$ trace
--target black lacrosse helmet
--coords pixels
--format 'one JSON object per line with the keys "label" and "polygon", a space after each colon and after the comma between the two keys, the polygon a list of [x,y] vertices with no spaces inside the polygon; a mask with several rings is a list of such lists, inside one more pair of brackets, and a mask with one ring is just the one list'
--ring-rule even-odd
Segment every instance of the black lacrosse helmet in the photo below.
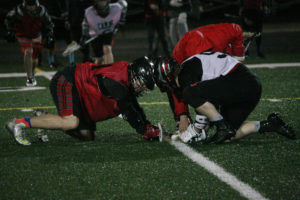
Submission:
{"label": "black lacrosse helmet", "polygon": [[[104,17],[108,15],[110,10],[109,4],[110,2],[110,0],[95,0],[94,3],[95,1],[95,6],[96,10],[99,15]],[[102,5],[98,4],[101,2],[105,2],[105,4],[104,5],[100,4]]]}
{"label": "black lacrosse helmet", "polygon": [[156,85],[159,87],[162,92],[166,91],[173,88],[173,89],[177,88],[176,84],[175,79],[179,71],[180,67],[179,63],[174,59],[170,57],[159,57],[155,59],[154,64],[154,77]]}
{"label": "black lacrosse helmet", "polygon": [[[132,64],[129,65],[129,72],[131,76],[131,80],[130,80],[132,85],[136,85],[135,91],[137,91],[144,86],[146,86],[147,89],[152,90],[154,89],[155,82],[154,81],[154,72],[153,63],[148,57],[144,56],[133,61]],[[139,94],[139,92],[136,93]]]}

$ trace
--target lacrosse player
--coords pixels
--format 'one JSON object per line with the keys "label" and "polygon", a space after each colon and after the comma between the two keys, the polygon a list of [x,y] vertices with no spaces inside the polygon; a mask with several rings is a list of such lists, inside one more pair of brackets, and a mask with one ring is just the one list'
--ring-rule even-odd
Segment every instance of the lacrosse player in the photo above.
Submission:
{"label": "lacrosse player", "polygon": [[[235,140],[255,132],[261,133],[270,132],[276,132],[291,139],[295,139],[295,134],[293,130],[290,126],[286,125],[277,113],[273,113],[268,116],[267,120],[261,121],[245,121],[250,113],[254,110],[260,99],[261,95],[261,84],[258,78],[248,70],[248,68],[236,59],[226,54],[219,52],[211,52],[207,51],[187,58],[180,66],[176,61],[172,61],[168,58],[160,58],[155,64],[155,78],[158,85],[165,85],[177,91],[178,99],[182,99],[186,103],[196,109],[198,113],[207,117],[210,125],[216,127],[216,133],[205,142],[208,143],[221,143],[227,140]],[[207,123],[203,118],[199,119],[196,118],[195,123],[189,125],[187,129],[177,136],[185,143],[204,140],[206,136],[205,130]]]}
{"label": "lacrosse player", "polygon": [[95,5],[88,7],[85,11],[84,19],[82,25],[82,36],[81,43],[83,47],[85,45],[85,41],[94,36],[99,36],[95,39],[91,43],[95,56],[95,64],[106,64],[114,62],[113,54],[112,51],[112,47],[113,35],[117,32],[118,28],[120,22],[125,23],[125,16],[124,10],[126,10],[127,5],[126,1],[122,1],[122,3],[110,3],[110,0],[95,0]]}
{"label": "lacrosse player", "polygon": [[51,20],[45,7],[39,4],[38,0],[23,0],[23,3],[17,6],[6,15],[5,22],[7,30],[7,37],[6,37],[9,42],[14,40],[15,36],[16,36],[19,44],[24,55],[24,65],[27,76],[26,86],[34,86],[38,84],[34,76],[34,69],[38,62],[38,56],[42,50],[42,42],[45,47],[50,47],[54,46],[54,40],[53,31],[54,25]]}
{"label": "lacrosse player", "polygon": [[187,14],[191,11],[192,3],[191,5],[191,0],[170,0],[169,3],[168,7],[167,14],[169,18],[169,34],[172,45],[174,47],[182,36],[188,31]]}
{"label": "lacrosse player", "polygon": [[120,113],[136,131],[141,134],[144,140],[153,140],[158,138],[160,132],[159,128],[151,124],[147,119],[142,109],[137,102],[137,96],[139,96],[146,90],[153,90],[154,86],[153,71],[153,63],[146,57],[142,57],[130,63],[122,61],[104,65],[90,63],[88,62],[71,67],[67,67],[56,73],[51,82],[50,87],[51,93],[59,114],[60,115],[46,114],[38,117],[14,119],[5,126],[13,136],[18,144],[25,145],[30,145],[31,143],[26,137],[25,129],[29,128],[52,129],[60,129],[72,136],[82,140],[95,140],[96,122],[103,121],[118,116]]}
{"label": "lacrosse player", "polygon": [[[243,32],[240,26],[236,24],[230,23],[221,23],[219,24],[215,24],[203,26],[197,28],[186,33],[179,41],[175,47],[173,51],[173,58],[180,63],[189,57],[207,50],[224,52],[234,56],[240,60],[244,60],[244,52],[245,48],[242,41],[246,38],[250,38],[254,33]],[[170,90],[166,90],[168,97],[174,116],[175,120],[180,132],[181,132],[187,129],[189,124],[189,114],[187,105],[184,105],[184,103],[179,101],[174,94]],[[196,119],[203,120],[205,119],[205,116],[197,115]]]}

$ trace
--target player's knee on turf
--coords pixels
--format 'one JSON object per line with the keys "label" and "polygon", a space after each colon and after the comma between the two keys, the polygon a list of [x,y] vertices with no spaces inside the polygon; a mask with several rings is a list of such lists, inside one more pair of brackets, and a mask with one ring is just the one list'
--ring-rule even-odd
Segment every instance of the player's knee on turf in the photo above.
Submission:
{"label": "player's knee on turf", "polygon": [[91,141],[95,140],[95,132],[90,130],[80,130],[79,133],[81,137],[80,136],[80,140],[87,141]]}
{"label": "player's knee on turf", "polygon": [[72,137],[73,137],[82,141],[91,141],[95,140],[95,131],[87,130],[67,130],[66,133]]}

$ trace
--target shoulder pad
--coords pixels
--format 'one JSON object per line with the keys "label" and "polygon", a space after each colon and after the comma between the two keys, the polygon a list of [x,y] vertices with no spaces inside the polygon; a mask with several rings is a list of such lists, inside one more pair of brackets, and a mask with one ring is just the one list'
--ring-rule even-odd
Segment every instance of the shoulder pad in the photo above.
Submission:
{"label": "shoulder pad", "polygon": [[45,7],[42,5],[39,6],[41,10],[40,11],[40,16],[43,17],[41,16],[45,15],[46,11]]}

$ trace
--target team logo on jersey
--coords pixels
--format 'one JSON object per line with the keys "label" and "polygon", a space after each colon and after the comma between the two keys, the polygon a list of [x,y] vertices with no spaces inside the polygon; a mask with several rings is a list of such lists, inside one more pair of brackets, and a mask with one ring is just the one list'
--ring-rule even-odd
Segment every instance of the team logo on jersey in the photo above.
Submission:
{"label": "team logo on jersey", "polygon": [[108,30],[112,29],[113,25],[113,20],[109,20],[111,21],[106,21],[102,23],[98,23],[97,26],[98,30]]}

